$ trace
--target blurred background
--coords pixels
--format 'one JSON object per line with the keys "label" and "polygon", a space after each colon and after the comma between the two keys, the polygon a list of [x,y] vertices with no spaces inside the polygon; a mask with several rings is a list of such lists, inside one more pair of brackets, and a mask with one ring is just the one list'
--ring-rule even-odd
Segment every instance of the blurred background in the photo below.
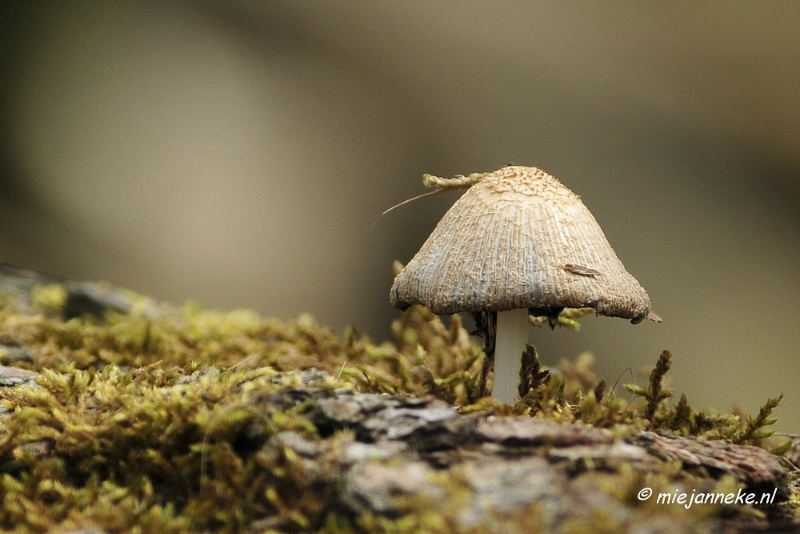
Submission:
{"label": "blurred background", "polygon": [[632,325],[621,319],[586,317],[581,332],[537,330],[530,335],[548,365],[588,350],[596,354],[597,368],[612,383],[627,369],[653,365],[662,349],[673,351],[672,385],[696,406],[726,410],[737,404],[752,413],[770,397],[785,392],[778,429],[800,432],[800,74],[800,3],[576,3],[405,0],[401,2],[209,0],[203,1],[4,3],[0,14],[0,261],[81,279],[104,279],[177,304],[190,299],[220,309],[247,307],[288,320],[305,311],[339,331],[349,324],[375,340],[389,339],[389,324],[398,314],[388,302],[393,260],[409,261],[459,192],[419,200],[379,218],[385,208],[422,192],[421,174],[451,175],[494,170],[508,163],[542,167],[581,195],[629,271],[644,285],[664,323]]}

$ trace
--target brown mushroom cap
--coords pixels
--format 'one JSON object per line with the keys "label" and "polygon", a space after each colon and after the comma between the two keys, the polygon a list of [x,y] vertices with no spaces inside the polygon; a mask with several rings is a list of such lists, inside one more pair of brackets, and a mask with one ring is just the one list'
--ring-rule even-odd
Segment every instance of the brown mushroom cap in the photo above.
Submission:
{"label": "brown mushroom cap", "polygon": [[627,272],[611,247],[596,220],[577,196],[554,177],[535,167],[509,166],[487,175],[463,195],[444,216],[417,254],[395,279],[390,295],[391,303],[401,310],[418,303],[438,314],[447,315],[459,312],[500,311],[522,308],[541,310],[590,307],[602,315],[626,318],[636,324],[645,318],[660,322],[658,315],[652,312],[649,297],[637,280]]}

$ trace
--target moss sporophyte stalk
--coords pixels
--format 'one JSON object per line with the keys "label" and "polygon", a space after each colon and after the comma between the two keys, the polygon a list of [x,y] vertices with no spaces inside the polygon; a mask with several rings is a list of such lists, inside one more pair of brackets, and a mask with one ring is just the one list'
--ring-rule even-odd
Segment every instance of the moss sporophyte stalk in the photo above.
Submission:
{"label": "moss sporophyte stalk", "polygon": [[[46,278],[38,285],[32,273],[4,270],[0,326],[0,530],[8,532],[65,532],[87,529],[110,532],[623,532],[665,523],[688,532],[700,532],[721,524],[774,526],[795,520],[796,472],[783,463],[794,457],[789,438],[769,434],[777,398],[752,417],[696,410],[683,395],[676,403],[666,383],[673,358],[663,353],[649,378],[621,389],[608,385],[592,371],[592,358],[587,354],[553,368],[544,367],[533,347],[528,347],[521,367],[519,401],[510,406],[481,395],[485,352],[456,315],[443,319],[422,306],[411,306],[392,324],[393,340],[377,343],[349,328],[341,335],[305,316],[289,322],[260,317],[252,311],[219,312],[192,305],[176,308],[105,284],[76,284]],[[659,493],[775,492],[774,502],[750,504],[699,504],[690,508],[639,501],[637,495],[645,486]],[[574,325],[578,314],[564,311],[556,324]]]}

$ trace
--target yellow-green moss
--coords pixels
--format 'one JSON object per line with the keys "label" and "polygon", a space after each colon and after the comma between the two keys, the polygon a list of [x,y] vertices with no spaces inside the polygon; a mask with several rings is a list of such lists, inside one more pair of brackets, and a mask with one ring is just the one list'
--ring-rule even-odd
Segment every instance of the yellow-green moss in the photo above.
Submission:
{"label": "yellow-green moss", "polygon": [[33,288],[31,297],[33,304],[47,310],[60,310],[65,304],[67,297],[67,293],[62,284],[50,284],[46,285],[38,285]]}
{"label": "yellow-green moss", "polygon": [[[691,407],[685,396],[670,406],[671,392],[662,386],[671,361],[666,351],[655,367],[648,386],[629,385],[630,396],[620,396],[592,372],[589,355],[561,365],[557,374],[544,369],[532,347],[526,356],[523,398],[512,408],[478,396],[484,356],[480,344],[469,336],[457,315],[446,322],[421,307],[410,308],[392,326],[394,341],[377,344],[350,329],[341,336],[305,315],[289,322],[261,318],[251,311],[216,312],[195,305],[152,313],[150,303],[133,307],[131,313],[108,312],[103,322],[86,317],[61,321],[57,312],[66,299],[56,286],[36,287],[32,300],[42,313],[27,316],[17,313],[10,298],[0,312],[1,344],[26,347],[32,356],[12,364],[39,373],[34,386],[0,387],[0,529],[11,532],[42,532],[95,525],[109,532],[238,532],[242,531],[425,532],[481,531],[480,525],[467,530],[455,520],[459,503],[466,503],[466,490],[457,472],[437,472],[431,482],[445,489],[444,507],[425,510],[423,501],[410,499],[399,517],[368,513],[355,516],[330,507],[331,497],[341,490],[336,474],[337,452],[355,438],[345,430],[323,438],[307,415],[314,401],[301,402],[286,408],[272,402],[281,393],[305,388],[304,377],[322,392],[349,389],[359,392],[438,397],[466,413],[518,414],[568,423],[577,421],[612,430],[617,437],[628,437],[647,429],[775,447],[787,444],[768,435],[776,400],[772,399],[756,418],[707,414]],[[632,502],[631,492],[642,484],[641,474],[622,468],[591,481],[622,502]],[[309,441],[328,444],[313,468],[289,446],[262,447],[269,439],[284,431],[294,431]],[[598,515],[591,525],[578,521],[563,532],[614,532],[626,521]],[[501,520],[527,522],[531,532],[539,509],[535,505]],[[679,475],[667,472],[649,474],[648,485],[667,488]],[[313,368],[326,372],[328,377],[297,373]],[[702,515],[717,514],[719,509],[702,508]],[[578,314],[564,318],[570,326]]]}

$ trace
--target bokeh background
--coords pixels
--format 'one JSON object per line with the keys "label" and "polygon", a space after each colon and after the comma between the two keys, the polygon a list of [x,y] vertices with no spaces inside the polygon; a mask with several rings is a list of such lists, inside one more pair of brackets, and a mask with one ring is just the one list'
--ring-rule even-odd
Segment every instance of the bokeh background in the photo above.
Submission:
{"label": "bokeh background", "polygon": [[191,299],[219,309],[251,307],[266,315],[291,318],[305,311],[339,331],[349,324],[376,340],[389,338],[389,323],[398,314],[388,303],[392,260],[408,261],[459,193],[424,199],[379,218],[383,209],[422,192],[423,172],[444,176],[494,170],[510,162],[544,168],[582,196],[624,263],[648,291],[665,323],[632,325],[623,320],[587,317],[580,332],[537,330],[530,335],[548,364],[592,350],[599,370],[612,383],[629,368],[652,365],[663,348],[672,349],[675,361],[671,384],[697,406],[727,410],[738,404],[752,413],[770,396],[786,393],[778,429],[800,432],[800,2],[707,2],[492,2],[405,0],[401,2],[220,0],[144,2],[6,2],[0,13],[0,261],[83,279],[104,279],[176,303]]}

